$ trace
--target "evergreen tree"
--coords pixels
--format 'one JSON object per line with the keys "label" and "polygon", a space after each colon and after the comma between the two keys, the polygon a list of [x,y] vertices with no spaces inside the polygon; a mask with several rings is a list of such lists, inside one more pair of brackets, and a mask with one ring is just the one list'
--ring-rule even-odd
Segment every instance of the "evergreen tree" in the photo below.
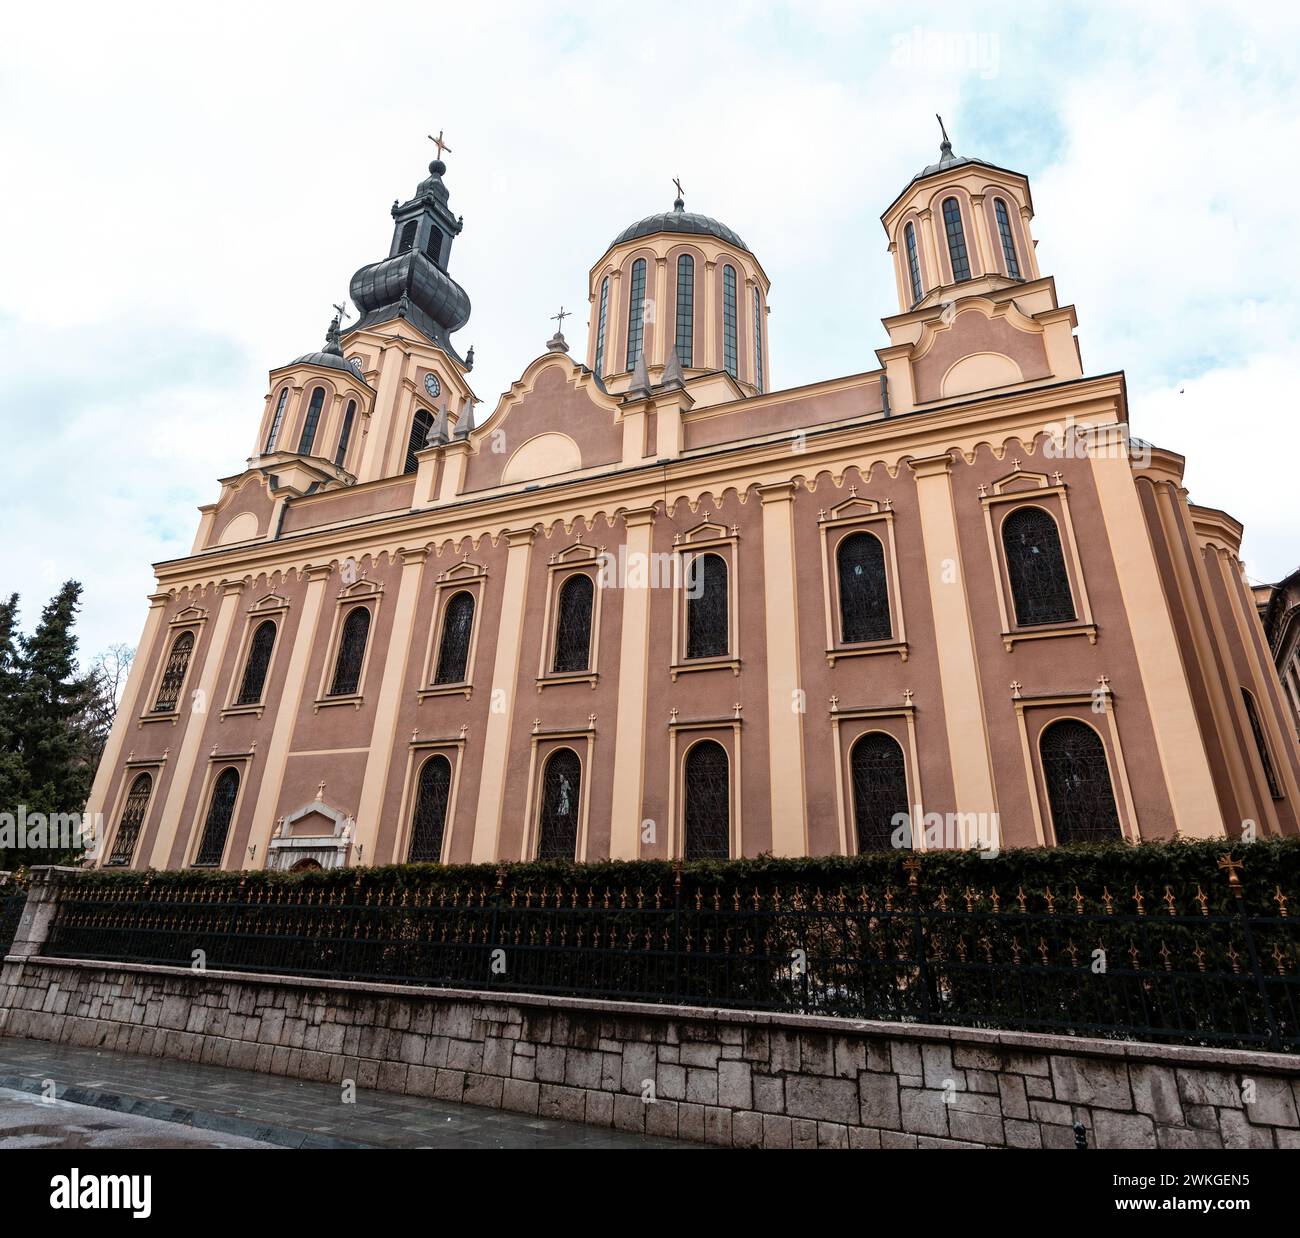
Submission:
{"label": "evergreen tree", "polygon": [[[16,731],[16,713],[18,690],[22,677],[18,645],[18,594],[12,594],[8,599],[0,602],[0,812],[16,813],[18,805],[25,802],[25,780]],[[10,867],[0,848],[0,871]]]}

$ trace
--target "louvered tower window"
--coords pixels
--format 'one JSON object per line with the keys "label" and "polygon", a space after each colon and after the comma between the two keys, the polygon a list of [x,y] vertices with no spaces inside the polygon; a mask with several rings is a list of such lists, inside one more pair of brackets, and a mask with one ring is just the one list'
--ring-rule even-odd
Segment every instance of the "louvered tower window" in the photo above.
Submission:
{"label": "louvered tower window", "polygon": [[954,281],[959,282],[969,281],[971,274],[959,202],[954,198],[947,198],[943,204],[943,214]]}
{"label": "louvered tower window", "polygon": [[308,455],[312,452],[326,394],[324,388],[318,387],[313,390],[310,400],[307,414],[303,427],[298,447],[298,454]]}
{"label": "louvered tower window", "polygon": [[402,230],[397,251],[398,255],[407,253],[414,248],[416,240],[418,221],[412,220],[405,223]]}
{"label": "louvered tower window", "polygon": [[862,643],[889,639],[892,633],[888,588],[883,547],[879,539],[868,532],[858,532],[845,537],[838,545],[837,559],[842,641],[847,644]]}
{"label": "louvered tower window", "polygon": [[879,732],[872,732],[859,738],[850,752],[850,765],[854,819],[858,851],[863,853],[893,849],[893,834],[901,825],[900,814],[909,814],[906,768],[902,749],[892,737]]}
{"label": "louvered tower window", "polygon": [[367,607],[358,607],[350,611],[343,624],[334,672],[329,693],[330,696],[349,696],[358,693],[371,622],[371,613]]}
{"label": "louvered tower window", "polygon": [[108,867],[130,866],[148,807],[153,785],[153,777],[147,773],[140,773],[132,784],[120,817],[112,851],[107,862]]}
{"label": "louvered tower window", "polygon": [[737,278],[735,268],[729,265],[723,270],[723,356],[725,369],[733,378],[738,376],[738,322],[737,299]]}
{"label": "louvered tower window", "polygon": [[575,751],[565,748],[554,752],[546,763],[543,776],[539,834],[538,859],[576,859],[582,771],[580,761]]}
{"label": "louvered tower window", "polygon": [[412,834],[408,863],[437,863],[441,861],[452,774],[450,762],[442,755],[434,755],[421,768],[412,825]]}
{"label": "louvered tower window", "polygon": [[687,580],[686,620],[687,624],[687,659],[725,656],[729,651],[728,565],[718,554],[707,553],[692,558]]}
{"label": "louvered tower window", "polygon": [[1076,618],[1069,581],[1056,522],[1043,508],[1030,506],[1015,509],[1003,522],[1002,535],[1017,625],[1028,626],[1070,622]]}
{"label": "louvered tower window", "polygon": [[472,594],[463,591],[457,593],[448,601],[444,613],[437,668],[434,681],[436,686],[464,683],[466,679],[475,608],[475,600]]}
{"label": "louvered tower window", "polygon": [[677,272],[676,324],[674,346],[680,364],[684,367],[693,366],[694,261],[693,256],[685,254],[678,257]]}
{"label": "louvered tower window", "polygon": [[1040,740],[1041,759],[1057,845],[1110,842],[1122,837],[1104,746],[1097,732],[1081,721],[1065,719],[1047,726]]}
{"label": "louvered tower window", "polygon": [[725,749],[718,743],[706,740],[695,744],[686,755],[683,773],[684,815],[684,856],[685,860],[726,859],[730,857],[730,796],[729,761]]}
{"label": "louvered tower window", "polygon": [[221,773],[214,785],[200,845],[195,861],[195,867],[218,867],[223,856],[239,790],[240,780],[238,772],[229,767]]}
{"label": "louvered tower window", "polygon": [[1007,205],[1002,199],[995,199],[995,211],[1005,262],[1009,276],[1017,279],[1021,276]]}
{"label": "louvered tower window", "polygon": [[194,648],[195,638],[193,632],[182,632],[173,642],[166,663],[153,709],[154,713],[169,713],[178,709],[180,695]]}
{"label": "louvered tower window", "polygon": [[627,339],[626,367],[629,371],[634,368],[642,350],[644,338],[644,308],[646,277],[646,261],[642,258],[633,263],[632,271],[627,326],[628,326]]}
{"label": "louvered tower window", "polygon": [[236,702],[237,706],[257,705],[261,702],[278,629],[273,621],[268,620],[259,625],[251,641],[240,689]]}
{"label": "louvered tower window", "polygon": [[583,572],[569,577],[560,589],[556,615],[556,632],[553,671],[558,674],[586,671],[590,669],[590,647],[594,594],[594,587],[591,577]]}
{"label": "louvered tower window", "polygon": [[425,449],[428,436],[434,425],[434,416],[427,410],[419,409],[413,417],[404,466],[404,475],[411,475],[417,473],[419,464],[417,453]]}

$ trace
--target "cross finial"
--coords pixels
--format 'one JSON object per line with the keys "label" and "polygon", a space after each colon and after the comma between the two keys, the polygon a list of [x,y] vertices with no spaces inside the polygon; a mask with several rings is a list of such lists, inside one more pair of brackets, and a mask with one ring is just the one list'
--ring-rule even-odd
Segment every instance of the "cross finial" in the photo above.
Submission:
{"label": "cross finial", "polygon": [[436,138],[432,135],[428,135],[430,141],[434,143],[437,150],[437,156],[440,161],[444,152],[451,153],[451,148],[443,141],[444,132],[441,128]]}
{"label": "cross finial", "polygon": [[672,179],[677,191],[677,198],[674,206],[680,208],[684,208],[684,191],[679,176]]}
{"label": "cross finial", "polygon": [[347,302],[345,298],[344,302],[332,304],[340,322],[347,316]]}
{"label": "cross finial", "polygon": [[569,316],[572,316],[572,312],[567,312],[562,305],[559,313],[550,317],[558,322],[557,334],[562,334],[563,330],[563,320]]}
{"label": "cross finial", "polygon": [[936,118],[940,125],[942,137],[941,150],[941,154],[951,154],[952,148],[951,143],[941,116],[936,113]]}

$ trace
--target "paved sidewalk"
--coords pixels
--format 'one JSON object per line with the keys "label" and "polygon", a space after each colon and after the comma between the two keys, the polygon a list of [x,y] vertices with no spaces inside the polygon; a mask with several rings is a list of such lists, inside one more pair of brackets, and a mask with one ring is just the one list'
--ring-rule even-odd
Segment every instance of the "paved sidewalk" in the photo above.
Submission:
{"label": "paved sidewalk", "polygon": [[220,1067],[11,1038],[0,1038],[0,1087],[32,1095],[47,1091],[51,1080],[59,1100],[283,1147],[576,1148],[686,1148],[694,1144],[415,1097],[359,1090],[354,1104],[342,1104],[340,1087]]}

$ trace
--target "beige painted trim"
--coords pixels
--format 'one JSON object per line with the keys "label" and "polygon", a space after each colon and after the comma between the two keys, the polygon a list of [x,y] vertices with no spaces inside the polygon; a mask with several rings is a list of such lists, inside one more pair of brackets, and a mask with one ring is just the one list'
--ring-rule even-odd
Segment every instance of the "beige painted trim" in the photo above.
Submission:
{"label": "beige painted trim", "polygon": [[[210,616],[207,608],[191,605],[178,612],[168,623],[168,633],[153,671],[148,690],[136,720],[137,724],[168,722],[175,727],[184,709],[186,694],[193,676],[195,663],[203,633]],[[152,708],[157,699],[174,644],[187,630],[193,634],[194,642],[183,679],[177,694],[177,707],[171,711],[154,712]],[[228,582],[222,581],[218,587],[224,588]]]}
{"label": "beige painted trim", "polygon": [[[854,497],[824,516],[819,513],[819,527],[826,636],[826,654],[829,665],[833,667],[840,658],[872,655],[879,653],[897,653],[905,663],[909,656],[892,506],[887,507],[876,501]],[[838,638],[840,607],[838,559],[839,543],[852,533],[860,530],[871,533],[885,546],[892,634],[888,640],[859,644],[846,644]],[[882,524],[884,528],[883,534],[875,527]]]}
{"label": "beige painted trim", "polygon": [[[599,653],[601,606],[604,589],[600,588],[598,550],[595,546],[577,543],[551,556],[548,564],[543,611],[543,624],[536,681],[539,695],[545,687],[559,684],[588,683],[594,691],[600,678]],[[558,626],[557,612],[560,592],[571,576],[586,575],[592,580],[593,595],[587,669],[579,672],[557,673],[553,669]],[[557,585],[557,575],[564,576]]]}
{"label": "beige painted trim", "polygon": [[226,871],[232,867],[232,847],[246,794],[253,757],[252,753],[214,753],[208,759],[203,778],[203,784],[189,828],[185,852],[180,868],[185,869],[192,868],[199,849],[216,780],[226,769],[235,768],[239,776],[239,786],[227,828],[220,862],[206,871]]}
{"label": "beige painted trim", "polygon": [[[575,861],[581,863],[588,861],[589,822],[595,731],[589,728],[584,730],[534,731],[531,737],[527,783],[528,818],[526,822],[519,858],[523,863],[536,858],[540,839],[541,798],[544,790],[543,770],[553,754],[562,749],[570,749],[579,757],[581,768],[578,829],[575,845]],[[542,744],[549,745],[545,753],[538,754]]]}
{"label": "beige painted trim", "polygon": [[413,742],[408,746],[392,863],[407,864],[413,833],[413,814],[417,796],[419,775],[427,761],[436,755],[446,757],[451,767],[451,778],[439,863],[448,863],[451,855],[452,832],[456,818],[456,809],[461,780],[461,770],[466,740],[454,739],[419,741]]}
{"label": "beige painted trim", "polygon": [[[924,824],[924,800],[915,724],[915,706],[910,704],[897,708],[831,709],[830,714],[833,747],[837,774],[835,782],[837,821],[842,855],[851,856],[857,854],[856,839],[856,823],[850,810],[852,774],[849,760],[853,746],[864,735],[876,731],[887,735],[897,743],[898,737],[888,730],[869,724],[877,719],[905,718],[908,744],[905,756],[908,790],[908,809],[913,818],[912,827],[914,850],[926,851]],[[842,730],[844,722],[865,724],[850,728],[852,736],[848,743],[844,742]]]}
{"label": "beige painted trim", "polygon": [[159,798],[159,785],[168,760],[165,756],[142,761],[125,763],[110,815],[106,813],[106,819],[112,823],[111,829],[106,829],[102,851],[96,862],[95,867],[107,867],[121,827],[121,819],[131,788],[141,774],[148,774],[152,780],[148,801],[141,821],[133,855],[127,865],[113,866],[126,870],[133,868],[139,856],[141,846],[146,836],[150,818],[157,807]]}
{"label": "beige painted trim", "polygon": [[[673,636],[670,676],[674,683],[681,673],[727,668],[739,675],[741,666],[738,594],[739,530],[735,526],[728,535],[728,527],[707,518],[687,532],[674,535],[673,558],[673,577],[678,586],[673,588],[672,630]],[[727,565],[728,649],[727,655],[704,659],[687,659],[687,609],[685,595],[692,560],[707,553],[716,553]]]}
{"label": "beige painted trim", "polygon": [[[378,625],[379,612],[385,592],[383,584],[362,578],[340,590],[336,598],[332,624],[314,705],[314,712],[319,712],[321,708],[350,705],[359,710],[364,700]],[[370,620],[357,691],[347,695],[329,695],[329,689],[334,677],[344,624],[353,610],[365,606],[370,612]]]}
{"label": "beige painted trim", "polygon": [[[421,702],[430,697],[438,696],[463,695],[467,701],[472,697],[478,639],[482,624],[482,608],[488,573],[482,565],[465,561],[440,574],[435,585],[429,636],[418,691]],[[461,592],[469,593],[474,601],[474,613],[464,680],[459,684],[434,686],[433,682],[440,658],[447,605]]]}
{"label": "beige painted trim", "polygon": [[[267,696],[282,649],[285,619],[290,607],[285,600],[277,598],[276,604],[265,606],[259,601],[246,611],[244,624],[225,697],[225,704],[221,711],[221,718],[234,715],[249,714],[261,717],[265,709]],[[267,619],[275,624],[276,634],[270,660],[264,677],[260,699],[256,704],[240,706],[235,703],[243,683],[253,635]]]}
{"label": "beige painted trim", "polygon": [[[684,779],[681,773],[687,753],[696,743],[707,739],[722,743],[722,737],[729,731],[731,735],[731,749],[728,753],[730,826],[729,851],[730,858],[742,858],[745,853],[742,809],[741,750],[742,721],[738,719],[708,719],[680,722],[674,719],[669,723],[668,836],[669,859],[683,859],[685,850],[684,825]],[[679,738],[682,734],[695,735],[683,747]]]}
{"label": "beige painted trim", "polygon": [[529,565],[535,533],[531,527],[506,533],[508,549],[491,691],[492,697],[485,735],[479,794],[474,830],[472,860],[476,863],[486,863],[500,858],[500,832],[512,719],[516,706],[515,693],[518,675]]}

